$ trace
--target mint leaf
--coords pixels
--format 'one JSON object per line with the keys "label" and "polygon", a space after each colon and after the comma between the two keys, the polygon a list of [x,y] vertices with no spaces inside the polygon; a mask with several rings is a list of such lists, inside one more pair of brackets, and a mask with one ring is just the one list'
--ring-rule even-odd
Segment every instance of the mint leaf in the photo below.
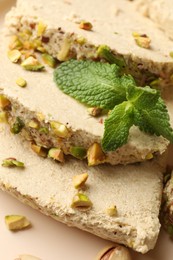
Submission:
{"label": "mint leaf", "polygon": [[138,126],[139,126],[140,130],[141,130],[147,133],[154,134],[158,135],[159,137],[161,135],[173,143],[173,130],[171,127],[170,123],[170,119],[166,105],[165,105],[163,100],[159,97],[156,103],[152,106],[151,105],[142,109],[135,110],[134,124]]}
{"label": "mint leaf", "polygon": [[119,71],[119,67],[115,65],[116,64],[111,65],[107,63],[94,62],[90,61],[83,61],[71,60],[61,64],[54,72],[54,79],[58,87],[65,93],[76,99],[81,102],[90,106],[94,106],[109,109],[113,109],[115,105],[120,103],[126,100],[126,91],[125,87],[121,83],[121,79],[118,75]]}
{"label": "mint leaf", "polygon": [[109,116],[105,121],[105,129],[102,141],[102,147],[105,152],[109,151],[113,151],[127,142],[130,127],[133,125],[133,106],[127,101],[126,101],[121,104],[117,105],[111,112]]}

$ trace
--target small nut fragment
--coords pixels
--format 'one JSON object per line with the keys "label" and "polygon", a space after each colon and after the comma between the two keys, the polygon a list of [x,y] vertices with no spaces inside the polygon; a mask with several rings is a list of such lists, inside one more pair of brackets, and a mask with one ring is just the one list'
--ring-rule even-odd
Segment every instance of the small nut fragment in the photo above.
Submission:
{"label": "small nut fragment", "polygon": [[116,244],[108,246],[107,246],[99,252],[95,259],[96,260],[131,260],[131,257],[129,252],[127,248],[123,246]]}
{"label": "small nut fragment", "polygon": [[7,107],[11,104],[10,102],[4,95],[0,94],[0,108],[3,109]]}
{"label": "small nut fragment", "polygon": [[138,46],[144,48],[149,49],[150,47],[151,39],[145,34],[139,34],[135,32],[132,33],[132,34]]}
{"label": "small nut fragment", "polygon": [[21,65],[25,70],[34,71],[40,71],[44,69],[44,66],[40,63],[39,62],[37,59],[31,56],[32,57],[29,57],[22,62]]}
{"label": "small nut fragment", "polygon": [[62,44],[61,49],[58,53],[57,55],[57,59],[60,61],[66,61],[70,50],[71,43],[69,39],[67,38],[65,38]]}
{"label": "small nut fragment", "polygon": [[50,125],[55,135],[57,135],[59,137],[65,138],[69,136],[69,132],[66,126],[62,124],[57,121],[50,121]]}
{"label": "small nut fragment", "polygon": [[25,216],[19,215],[8,215],[6,216],[5,217],[5,222],[9,230],[11,230],[15,231],[23,229],[30,226],[31,224]]}
{"label": "small nut fragment", "polygon": [[117,207],[115,205],[111,205],[113,206],[108,207],[106,211],[106,213],[110,216],[116,216],[117,214]]}
{"label": "small nut fragment", "polygon": [[82,187],[84,185],[88,178],[88,174],[86,173],[82,173],[84,174],[81,174],[73,176],[73,184],[76,189],[78,189]]}
{"label": "small nut fragment", "polygon": [[15,49],[13,50],[8,51],[8,58],[9,58],[11,62],[16,63],[18,62],[21,57],[21,52],[18,50]]}
{"label": "small nut fragment", "polygon": [[85,44],[86,42],[86,38],[82,37],[78,37],[76,40],[76,42],[80,44],[81,45]]}
{"label": "small nut fragment", "polygon": [[173,57],[173,52],[172,50],[169,54],[172,59]]}
{"label": "small nut fragment", "polygon": [[2,161],[2,166],[5,167],[17,167],[24,168],[25,166],[23,162],[19,161],[14,158],[7,158]]}
{"label": "small nut fragment", "polygon": [[45,25],[41,20],[38,24],[37,29],[37,36],[39,36],[39,37],[43,35],[47,27],[47,25]]}
{"label": "small nut fragment", "polygon": [[92,203],[88,197],[88,196],[82,193],[77,193],[73,198],[71,206],[73,208],[84,210],[87,210],[92,207]]}
{"label": "small nut fragment", "polygon": [[102,111],[102,109],[98,107],[92,107],[87,109],[89,114],[90,115],[94,117],[96,117],[100,115]]}
{"label": "small nut fragment", "polygon": [[16,80],[16,84],[21,87],[23,88],[26,87],[27,83],[26,80],[21,77],[20,77]]}
{"label": "small nut fragment", "polygon": [[23,121],[20,117],[16,117],[16,121],[15,122],[11,128],[12,129],[10,129],[13,134],[17,134],[21,132],[21,131],[25,125]]}
{"label": "small nut fragment", "polygon": [[59,148],[51,148],[48,153],[48,157],[53,158],[55,160],[59,161],[60,162],[64,162],[64,156],[63,151]]}
{"label": "small nut fragment", "polygon": [[15,35],[13,35],[10,40],[9,49],[13,50],[16,49],[21,49],[22,48],[22,44],[18,37]]}
{"label": "small nut fragment", "polygon": [[86,149],[83,147],[75,146],[71,146],[70,149],[70,154],[76,158],[82,160],[86,157]]}
{"label": "small nut fragment", "polygon": [[51,67],[54,68],[56,65],[56,59],[50,55],[46,53],[43,53],[42,56],[42,58],[45,63],[46,64]]}
{"label": "small nut fragment", "polygon": [[39,128],[39,121],[38,123],[37,119],[32,119],[28,124],[28,126],[32,128],[37,129]]}
{"label": "small nut fragment", "polygon": [[93,27],[91,23],[87,21],[81,21],[79,25],[80,30],[81,29],[88,30],[88,31],[92,30],[92,26]]}
{"label": "small nut fragment", "polygon": [[148,153],[145,158],[146,160],[150,160],[154,157],[152,153]]}
{"label": "small nut fragment", "polygon": [[37,145],[33,143],[31,145],[31,149],[37,154],[41,157],[46,158],[47,156],[47,150],[43,147]]}
{"label": "small nut fragment", "polygon": [[0,111],[0,123],[7,123],[8,121],[8,117],[6,112],[2,111],[1,113]]}
{"label": "small nut fragment", "polygon": [[18,258],[14,259],[17,260],[42,260],[40,258],[30,255],[19,255]]}
{"label": "small nut fragment", "polygon": [[98,143],[94,143],[94,144],[90,146],[87,152],[88,165],[91,166],[97,165],[105,162],[106,158],[106,157],[102,150],[100,145]]}

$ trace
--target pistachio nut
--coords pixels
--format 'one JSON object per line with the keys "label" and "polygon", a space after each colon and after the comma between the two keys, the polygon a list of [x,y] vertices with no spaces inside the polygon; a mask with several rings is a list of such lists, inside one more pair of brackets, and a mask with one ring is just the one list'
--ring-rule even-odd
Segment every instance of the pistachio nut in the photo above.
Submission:
{"label": "pistachio nut", "polygon": [[10,129],[13,134],[17,134],[21,132],[21,131],[25,125],[23,121],[20,117],[16,117],[16,120],[12,126],[11,129]]}
{"label": "pistachio nut", "polygon": [[96,260],[131,260],[131,257],[129,251],[126,247],[125,247],[121,245],[115,244],[113,245],[107,246],[99,252],[95,259]]}
{"label": "pistachio nut", "polygon": [[16,160],[16,158],[7,158],[2,161],[2,166],[5,167],[15,167],[24,168],[25,166],[23,162]]}
{"label": "pistachio nut", "polygon": [[85,158],[86,156],[86,149],[84,147],[76,146],[71,146],[70,149],[70,154],[76,158],[81,160]]}
{"label": "pistachio nut", "polygon": [[58,161],[60,162],[64,162],[64,155],[63,151],[59,148],[51,148],[48,152],[48,157]]}
{"label": "pistachio nut", "polygon": [[154,158],[152,157],[154,157],[152,153],[148,153],[145,158],[146,160],[150,160]]}
{"label": "pistachio nut", "polygon": [[18,37],[19,36],[13,35],[10,40],[9,49],[13,50],[16,49],[21,49],[22,48],[22,44]]}
{"label": "pistachio nut", "polygon": [[73,184],[76,189],[78,189],[82,187],[84,185],[88,178],[88,174],[86,173],[82,173],[84,174],[81,174],[73,176]]}
{"label": "pistachio nut", "polygon": [[55,135],[58,135],[56,136],[64,138],[68,137],[69,133],[69,132],[66,126],[56,121],[50,121],[50,125]]}
{"label": "pistachio nut", "polygon": [[13,50],[8,51],[8,58],[9,58],[11,62],[16,63],[18,62],[21,57],[21,52],[18,50],[15,49]]}
{"label": "pistachio nut", "polygon": [[11,104],[10,102],[4,95],[0,94],[0,107],[1,109],[5,109],[7,107]]}
{"label": "pistachio nut", "polygon": [[47,150],[43,147],[40,146],[33,143],[31,143],[31,149],[37,154],[41,157],[46,158],[47,156]]}
{"label": "pistachio nut", "polygon": [[135,40],[136,44],[140,47],[148,49],[150,48],[151,39],[145,34],[139,34],[135,32],[132,33],[132,34]]}
{"label": "pistachio nut", "polygon": [[29,57],[22,62],[21,65],[25,70],[34,71],[40,71],[44,69],[44,66],[40,63],[39,62],[37,59],[31,56]]}
{"label": "pistachio nut", "polygon": [[82,210],[87,210],[92,207],[92,203],[90,199],[89,200],[88,196],[82,193],[77,193],[73,198],[72,202],[71,207],[74,208]]}
{"label": "pistachio nut", "polygon": [[106,158],[105,154],[104,154],[100,145],[101,144],[95,143],[93,144],[89,147],[89,148],[87,152],[88,165],[91,166],[97,165],[105,162]]}
{"label": "pistachio nut", "polygon": [[71,43],[69,39],[67,38],[65,38],[62,44],[61,49],[58,53],[57,55],[57,59],[60,61],[66,61],[70,50]]}
{"label": "pistachio nut", "polygon": [[20,77],[16,80],[16,84],[21,87],[23,88],[26,87],[27,83],[26,80],[21,77]]}
{"label": "pistachio nut", "polygon": [[102,111],[102,109],[98,107],[92,107],[87,109],[89,114],[90,115],[94,117],[96,117],[100,115]]}
{"label": "pistachio nut", "polygon": [[6,112],[2,111],[1,113],[0,111],[0,123],[7,123],[8,121],[8,117]]}
{"label": "pistachio nut", "polygon": [[27,254],[23,255],[19,255],[18,258],[14,259],[17,260],[42,260],[40,258],[30,255],[25,255]]}
{"label": "pistachio nut", "polygon": [[46,53],[44,53],[42,54],[42,58],[44,62],[44,63],[53,68],[56,66],[56,59],[52,56]]}
{"label": "pistachio nut", "polygon": [[31,224],[29,220],[24,216],[20,215],[9,215],[5,216],[5,222],[9,230],[20,230],[30,226]]}
{"label": "pistachio nut", "polygon": [[38,129],[39,127],[39,123],[37,119],[31,119],[33,120],[29,121],[28,126],[31,128]]}
{"label": "pistachio nut", "polygon": [[44,33],[47,27],[47,25],[45,25],[41,20],[38,24],[37,29],[37,36],[42,36]]}
{"label": "pistachio nut", "polygon": [[114,205],[111,206],[106,209],[106,213],[110,216],[116,216],[117,214],[117,207]]}
{"label": "pistachio nut", "polygon": [[92,26],[93,27],[91,23],[87,21],[81,21],[79,25],[79,28],[84,30],[88,30],[88,31],[92,30]]}

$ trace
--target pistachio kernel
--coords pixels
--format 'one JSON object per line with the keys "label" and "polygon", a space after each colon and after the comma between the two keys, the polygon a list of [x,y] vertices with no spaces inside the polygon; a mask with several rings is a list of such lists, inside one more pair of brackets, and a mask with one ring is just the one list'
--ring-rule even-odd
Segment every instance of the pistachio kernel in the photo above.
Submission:
{"label": "pistachio kernel", "polygon": [[18,50],[15,49],[13,50],[8,51],[8,58],[9,58],[11,62],[16,63],[18,62],[21,57],[21,52]]}
{"label": "pistachio kernel", "polygon": [[112,244],[114,245],[107,246],[100,251],[97,255],[95,259],[96,260],[131,260],[131,256],[128,249],[126,247],[116,244]]}
{"label": "pistachio kernel", "polygon": [[20,77],[16,80],[16,84],[21,87],[23,88],[26,87],[27,83],[26,80],[21,77]]}
{"label": "pistachio kernel", "polygon": [[86,38],[82,37],[78,37],[76,40],[77,43],[81,45],[85,44],[86,42]]}
{"label": "pistachio kernel", "polygon": [[88,178],[88,174],[86,173],[82,173],[84,174],[81,174],[73,176],[73,184],[76,189],[78,189],[82,187],[84,185]]}
{"label": "pistachio kernel", "polygon": [[11,104],[9,100],[8,101],[8,97],[7,99],[4,95],[0,94],[0,107],[1,109],[5,109],[7,107]]}
{"label": "pistachio kernel", "polygon": [[39,127],[39,132],[42,134],[48,134],[49,133],[49,129],[46,127],[41,127],[40,129]]}
{"label": "pistachio kernel", "polygon": [[15,35],[13,35],[10,40],[9,49],[13,50],[16,49],[21,49],[22,48],[22,44],[18,37]]}
{"label": "pistachio kernel", "polygon": [[140,47],[148,49],[150,48],[151,39],[145,34],[139,34],[135,32],[132,33],[132,34],[135,40],[136,44]]}
{"label": "pistachio kernel", "polygon": [[43,35],[44,34],[47,27],[47,25],[46,25],[41,21],[40,21],[37,26],[37,36],[39,36],[39,37]]}
{"label": "pistachio kernel", "polygon": [[145,158],[146,160],[150,160],[154,158],[152,157],[154,157],[152,153],[148,153]]}
{"label": "pistachio kernel", "polygon": [[58,161],[60,162],[64,162],[64,156],[63,151],[59,148],[51,148],[48,152],[48,157]]}
{"label": "pistachio kernel", "polygon": [[105,162],[106,161],[106,157],[102,150],[102,149],[100,145],[101,144],[95,143],[93,144],[89,147],[89,148],[87,152],[88,165],[91,166],[97,165]]}
{"label": "pistachio kernel", "polygon": [[69,39],[67,38],[65,38],[63,42],[60,50],[57,55],[57,59],[60,61],[65,61],[67,60],[70,49],[71,43]]}
{"label": "pistachio kernel", "polygon": [[42,56],[42,58],[45,63],[46,64],[51,67],[54,68],[56,65],[56,59],[54,58],[50,55],[46,53],[43,53]]}
{"label": "pistachio kernel", "polygon": [[31,128],[38,129],[39,127],[39,121],[38,123],[37,119],[31,119],[33,120],[29,121],[28,126]]}
{"label": "pistachio kernel", "polygon": [[13,230],[14,231],[23,229],[30,226],[31,224],[29,220],[24,216],[20,215],[9,215],[5,216],[5,222],[9,230]]}
{"label": "pistachio kernel", "polygon": [[31,143],[31,149],[37,154],[41,157],[46,158],[47,156],[47,151],[44,147],[37,145],[33,143]]}
{"label": "pistachio kernel", "polygon": [[20,117],[16,117],[16,120],[12,126],[11,129],[10,129],[13,134],[17,134],[21,132],[22,128],[23,129],[25,125],[23,121]]}
{"label": "pistachio kernel", "polygon": [[106,213],[110,216],[116,216],[117,214],[117,207],[114,205],[111,206],[106,209]]}
{"label": "pistachio kernel", "polygon": [[50,121],[50,125],[53,132],[53,133],[59,137],[65,138],[68,137],[69,133],[69,132],[66,126],[56,121]]}
{"label": "pistachio kernel", "polygon": [[71,146],[70,149],[70,154],[76,158],[82,160],[86,157],[86,149],[83,147],[75,146]]}
{"label": "pistachio kernel", "polygon": [[3,160],[1,165],[4,167],[15,167],[24,168],[25,166],[23,162],[19,161],[14,158],[7,158]]}
{"label": "pistachio kernel", "polygon": [[87,110],[89,114],[90,115],[94,117],[96,117],[100,115],[101,115],[102,111],[102,109],[98,107],[90,107],[92,108],[88,108]]}
{"label": "pistachio kernel", "polygon": [[91,31],[93,27],[91,23],[87,21],[81,21],[79,25],[79,28],[85,30]]}
{"label": "pistachio kernel", "polygon": [[40,71],[44,69],[44,65],[43,65],[40,63],[39,62],[37,59],[31,56],[29,57],[22,62],[21,65],[25,70],[34,71]]}
{"label": "pistachio kernel", "polygon": [[82,193],[77,193],[73,198],[71,206],[73,208],[84,210],[87,210],[92,207],[92,203],[91,201],[88,197],[88,196]]}

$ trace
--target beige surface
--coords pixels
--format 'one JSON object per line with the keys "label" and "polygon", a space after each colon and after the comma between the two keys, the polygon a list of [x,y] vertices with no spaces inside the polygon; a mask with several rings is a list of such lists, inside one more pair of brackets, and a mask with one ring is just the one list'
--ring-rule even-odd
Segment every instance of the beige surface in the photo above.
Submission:
{"label": "beige surface", "polygon": [[[32,254],[41,258],[44,260],[55,260],[59,259],[64,260],[70,259],[81,260],[81,259],[86,260],[93,259],[96,254],[103,246],[109,243],[105,241],[89,234],[66,226],[55,221],[33,210],[29,207],[23,205],[5,193],[0,192],[0,214],[1,236],[1,244],[0,259],[11,260],[20,253]],[[162,233],[155,249],[155,250],[145,255],[133,253],[134,260],[172,260],[173,250],[172,242],[168,238],[166,234]],[[28,217],[33,222],[33,228],[24,232],[12,233],[6,229],[3,219],[4,215],[18,213],[28,216]],[[3,0],[4,8],[8,5],[10,6],[14,1],[7,1]],[[0,6],[0,10],[4,9]]]}

